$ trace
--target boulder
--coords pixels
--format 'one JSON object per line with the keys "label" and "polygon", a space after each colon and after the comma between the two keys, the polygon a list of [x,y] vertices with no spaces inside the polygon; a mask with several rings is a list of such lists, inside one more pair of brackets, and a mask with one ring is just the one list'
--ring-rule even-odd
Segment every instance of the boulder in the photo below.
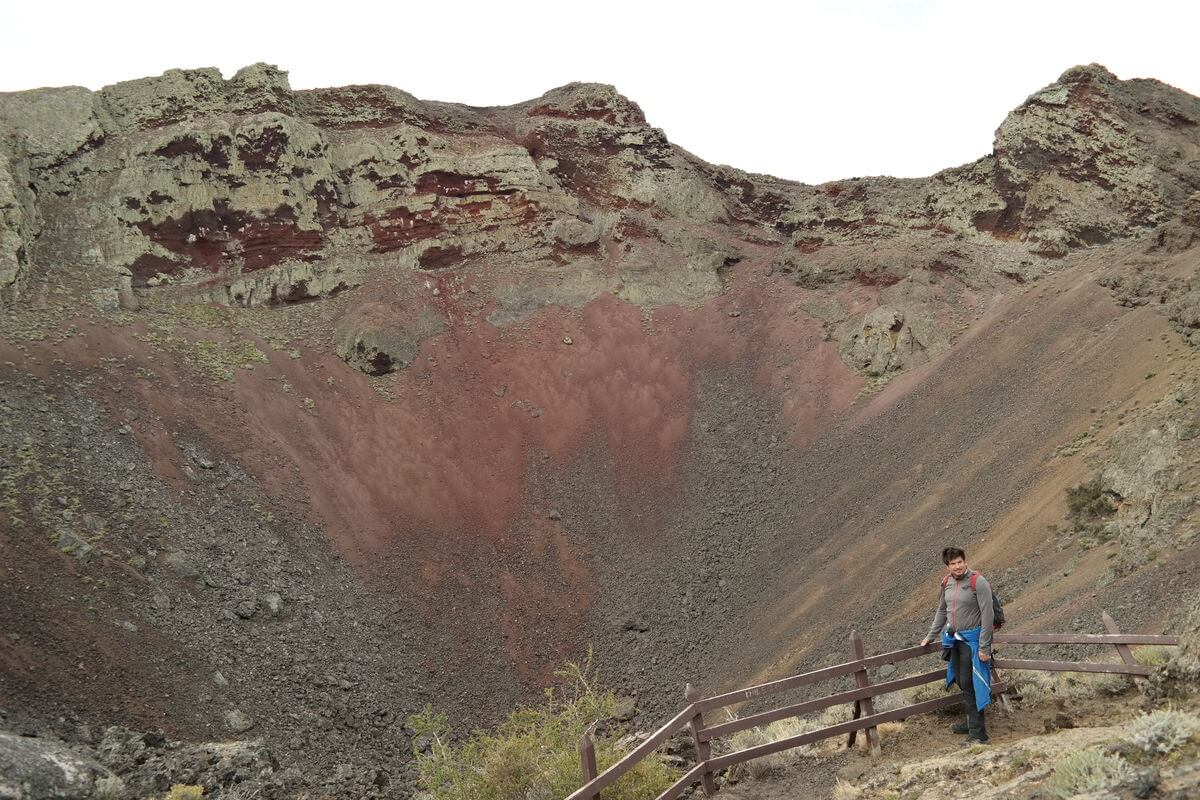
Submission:
{"label": "boulder", "polygon": [[911,318],[898,308],[884,305],[878,307],[844,326],[841,344],[842,355],[850,365],[870,376],[877,377],[900,371],[927,362],[933,354],[946,348],[945,337],[931,320],[919,316]]}
{"label": "boulder", "polygon": [[85,758],[58,744],[36,738],[28,738],[0,732],[0,798],[8,800],[85,800],[93,796],[97,779],[111,777],[106,769],[93,760]]}

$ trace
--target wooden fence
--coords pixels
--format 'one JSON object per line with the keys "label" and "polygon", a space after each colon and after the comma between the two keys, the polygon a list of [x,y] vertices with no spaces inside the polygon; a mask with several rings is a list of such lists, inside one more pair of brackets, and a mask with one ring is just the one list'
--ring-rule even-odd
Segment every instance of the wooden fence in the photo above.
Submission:
{"label": "wooden fence", "polygon": [[[568,796],[565,800],[599,800],[602,792],[680,731],[689,729],[696,747],[697,762],[655,800],[673,800],[698,782],[708,797],[716,793],[715,772],[733,765],[848,733],[851,745],[858,731],[864,731],[873,756],[881,753],[877,727],[882,723],[901,720],[961,704],[963,695],[957,693],[884,712],[876,712],[872,698],[945,679],[947,669],[943,666],[919,674],[872,684],[866,671],[941,651],[937,642],[866,657],[860,636],[854,631],[850,636],[850,661],[758,685],[705,698],[689,685],[684,695],[687,706],[612,766],[597,774],[594,744],[586,734],[579,746],[586,784]],[[1149,676],[1151,668],[1137,664],[1130,646],[1179,644],[1177,637],[1120,633],[1114,620],[1106,613],[1102,616],[1108,634],[994,634],[993,645],[1114,645],[1122,663],[1082,662],[993,658],[992,695],[1001,697],[1006,688],[998,673],[1005,669],[1122,674],[1138,677]],[[750,728],[848,703],[854,704],[854,719],[827,727],[714,757],[711,752],[713,741]],[[789,690],[845,676],[854,676],[856,688],[714,724],[705,724],[706,714]]]}

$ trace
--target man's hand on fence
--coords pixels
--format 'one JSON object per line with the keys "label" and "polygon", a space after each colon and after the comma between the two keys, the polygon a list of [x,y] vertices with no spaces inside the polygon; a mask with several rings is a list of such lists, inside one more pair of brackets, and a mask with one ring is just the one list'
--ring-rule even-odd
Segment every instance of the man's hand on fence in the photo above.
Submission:
{"label": "man's hand on fence", "polygon": [[979,656],[979,660],[984,663],[989,662],[991,658],[990,654],[986,653],[987,652],[980,651]]}
{"label": "man's hand on fence", "polygon": [[921,647],[925,647],[929,645],[931,641],[927,636],[926,638],[925,638],[921,641],[920,645]]}

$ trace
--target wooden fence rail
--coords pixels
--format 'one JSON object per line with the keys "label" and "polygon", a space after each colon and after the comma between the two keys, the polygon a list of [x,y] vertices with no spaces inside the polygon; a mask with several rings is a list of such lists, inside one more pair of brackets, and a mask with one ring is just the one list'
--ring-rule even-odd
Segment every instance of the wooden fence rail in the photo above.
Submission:
{"label": "wooden fence rail", "polygon": [[[585,783],[565,800],[600,800],[602,792],[676,734],[688,729],[696,746],[697,762],[655,800],[673,800],[698,782],[709,797],[717,792],[715,773],[730,766],[848,733],[851,745],[858,731],[864,731],[873,756],[881,753],[877,727],[884,722],[901,720],[960,704],[961,693],[913,704],[884,712],[875,712],[873,698],[945,679],[945,667],[902,678],[871,684],[867,670],[886,665],[895,664],[940,651],[940,644],[911,647],[866,657],[861,639],[855,631],[849,636],[852,661],[705,698],[689,684],[685,693],[686,707],[618,761],[597,775],[594,747],[588,735],[579,743]],[[1130,646],[1178,645],[1178,637],[1120,633],[1113,618],[1106,613],[1102,615],[1107,634],[994,634],[993,645],[1108,645],[1116,648],[1122,663],[1079,662],[994,658],[992,692],[1000,697],[1008,686],[996,677],[1000,669],[1110,673],[1142,677],[1152,673],[1148,667],[1137,664]],[[711,742],[754,727],[847,703],[853,703],[856,718],[809,732],[714,757],[711,752]],[[854,676],[856,688],[711,725],[705,723],[705,713],[844,676]]]}

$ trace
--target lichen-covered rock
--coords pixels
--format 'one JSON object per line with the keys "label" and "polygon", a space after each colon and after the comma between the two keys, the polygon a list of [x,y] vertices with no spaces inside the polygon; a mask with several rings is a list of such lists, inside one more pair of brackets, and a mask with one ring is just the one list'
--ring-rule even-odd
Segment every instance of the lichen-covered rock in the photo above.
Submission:
{"label": "lichen-covered rock", "polygon": [[276,66],[260,62],[240,69],[228,82],[228,89],[231,110],[237,113],[259,113],[271,111],[287,114],[294,114],[296,109],[295,99],[289,83],[286,71],[280,70]]}
{"label": "lichen-covered rock", "polygon": [[40,739],[22,737],[0,732],[0,798],[7,800],[81,800],[92,797],[97,778],[109,777],[107,770],[93,760],[79,755],[60,745]]}
{"label": "lichen-covered rock", "polygon": [[910,316],[900,309],[889,306],[879,306],[856,320],[851,321],[841,339],[841,350],[848,363],[869,375],[877,377],[900,371],[926,362],[934,355],[948,347],[948,342],[932,320],[919,316]]}
{"label": "lichen-covered rock", "polygon": [[0,94],[0,138],[11,138],[15,155],[28,160],[29,169],[35,173],[61,169],[72,156],[86,149],[93,149],[103,144],[105,136],[99,113],[101,109],[96,94],[80,87],[52,88]]}
{"label": "lichen-covered rock", "polygon": [[107,729],[102,740],[95,748],[97,760],[122,779],[133,797],[162,797],[176,783],[203,787],[205,796],[218,795],[223,790],[238,787],[244,796],[281,796],[268,790],[279,787],[282,776],[276,775],[279,764],[269,749],[259,740],[201,743],[184,743],[170,740],[159,731],[139,732],[116,726]]}
{"label": "lichen-covered rock", "polygon": [[[0,138],[7,149],[8,175],[0,168],[0,298],[10,303],[28,281],[61,282],[67,271],[82,296],[103,297],[106,314],[114,287],[126,312],[160,291],[240,305],[268,305],[326,297],[396,270],[519,275],[491,286],[520,286],[520,300],[495,311],[503,319],[558,297],[574,305],[582,291],[609,292],[637,305],[694,304],[725,291],[723,272],[743,258],[743,244],[779,248],[772,270],[816,292],[847,284],[887,288],[942,272],[974,290],[1034,279],[1072,250],[1158,229],[1160,250],[1181,251],[1195,242],[1186,200],[1200,182],[1194,151],[1200,100],[1155,81],[1120,81],[1098,65],[1072,69],[1012,112],[997,131],[993,154],[924,179],[854,178],[812,186],[708,164],[671,143],[636,104],[608,85],[573,83],[514,106],[483,108],[420,100],[396,88],[370,85],[293,92],[283,70],[260,62],[224,79],[216,69],[176,70],[90,92],[80,87],[0,94]],[[847,357],[860,369],[882,374],[924,362],[947,341],[936,324],[945,300],[929,298],[879,300],[904,316],[895,336],[860,318],[844,335]],[[1182,298],[1176,317],[1190,320],[1189,300]]]}
{"label": "lichen-covered rock", "polygon": [[1012,112],[996,132],[994,181],[1006,203],[1002,210],[977,214],[974,221],[981,228],[1005,236],[1024,236],[1035,244],[1035,251],[1061,256],[1070,248],[1108,242],[1169,220],[1200,175],[1200,164],[1167,154],[1188,152],[1195,125],[1200,121],[1200,101],[1155,81],[1120,81],[1105,68],[1093,65],[1068,69],[1055,83],[1039,91]]}
{"label": "lichen-covered rock", "polygon": [[213,290],[211,297],[214,301],[227,305],[247,307],[281,305],[332,296],[346,289],[361,285],[366,268],[361,261],[332,258],[318,262],[291,262],[240,276],[228,285]]}
{"label": "lichen-covered rock", "polygon": [[1117,499],[1117,513],[1108,526],[1121,548],[1109,564],[1110,577],[1120,575],[1155,558],[1162,549],[1172,545],[1171,536],[1194,500],[1191,496],[1177,490],[1178,473],[1183,461],[1181,441],[1194,435],[1190,414],[1177,403],[1176,397],[1194,398],[1195,388],[1179,390],[1108,440],[1109,455],[1100,475],[1101,485]]}
{"label": "lichen-covered rock", "polygon": [[25,238],[23,231],[25,227],[25,209],[18,199],[16,186],[9,171],[8,161],[0,151],[0,302],[14,300],[18,293],[23,270],[27,257]]}
{"label": "lichen-covered rock", "polygon": [[1156,700],[1185,698],[1200,693],[1200,591],[1192,590],[1170,616],[1165,629],[1167,633],[1179,636],[1180,642],[1179,652],[1165,664],[1156,667],[1142,687],[1143,694]]}
{"label": "lichen-covered rock", "polygon": [[595,224],[577,218],[563,218],[555,221],[550,228],[550,235],[558,242],[571,247],[581,247],[595,243],[600,238],[600,233]]}
{"label": "lichen-covered rock", "polygon": [[638,105],[622,95],[611,85],[591,83],[575,82],[548,91],[538,99],[517,106],[530,117],[542,117],[559,118],[575,121],[589,120],[602,122],[615,126],[644,126],[646,122],[643,112]]}
{"label": "lichen-covered rock", "polygon": [[311,260],[325,245],[324,230],[334,224],[329,212],[336,190],[325,143],[319,131],[311,125],[275,112],[246,116],[233,126],[220,119],[206,125],[172,125],[145,139],[115,180],[116,218],[127,230],[140,232],[145,250],[128,264],[139,286],[158,273],[172,274],[194,270],[202,274],[253,271],[289,260]]}
{"label": "lichen-covered rock", "polygon": [[212,68],[198,69],[171,69],[159,76],[121,82],[104,88],[99,93],[101,104],[111,121],[113,131],[129,131],[142,127],[157,126],[184,121],[203,114],[215,114],[226,110],[227,100],[225,82],[219,70]]}

